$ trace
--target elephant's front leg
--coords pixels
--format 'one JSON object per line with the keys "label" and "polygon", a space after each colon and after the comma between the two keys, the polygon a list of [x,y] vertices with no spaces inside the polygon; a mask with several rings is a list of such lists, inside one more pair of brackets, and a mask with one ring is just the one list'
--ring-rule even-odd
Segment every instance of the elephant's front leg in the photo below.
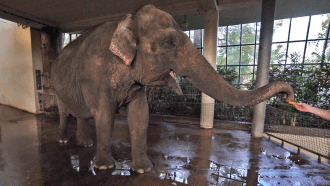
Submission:
{"label": "elephant's front leg", "polygon": [[143,90],[134,100],[129,103],[128,108],[128,121],[131,139],[132,157],[131,169],[139,173],[149,172],[153,168],[152,164],[148,158],[146,154],[147,148],[147,132],[149,116],[148,106],[146,94]]}
{"label": "elephant's front leg", "polygon": [[110,103],[107,101],[102,100],[104,101],[100,101],[98,109],[94,112],[93,111],[93,115],[95,122],[96,127],[97,143],[97,147],[96,154],[94,160],[94,166],[99,169],[103,170],[112,168],[115,166],[115,162],[113,156],[112,158],[111,149],[112,133],[113,129],[115,112],[116,108],[116,104],[114,103]]}

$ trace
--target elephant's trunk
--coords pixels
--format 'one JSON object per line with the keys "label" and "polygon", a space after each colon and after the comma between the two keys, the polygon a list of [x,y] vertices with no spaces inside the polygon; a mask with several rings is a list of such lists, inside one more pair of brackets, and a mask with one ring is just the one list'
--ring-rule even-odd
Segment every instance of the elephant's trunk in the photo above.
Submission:
{"label": "elephant's trunk", "polygon": [[252,90],[243,90],[237,89],[228,84],[214,69],[202,55],[198,51],[191,43],[187,43],[181,53],[178,55],[182,55],[180,63],[176,65],[174,71],[180,76],[184,77],[194,86],[206,94],[217,100],[221,101],[227,104],[239,106],[245,106],[254,105],[264,101],[270,98],[277,93],[283,93],[283,99],[282,101],[286,103],[294,100],[294,92],[291,86],[284,82],[274,82],[260,88]]}

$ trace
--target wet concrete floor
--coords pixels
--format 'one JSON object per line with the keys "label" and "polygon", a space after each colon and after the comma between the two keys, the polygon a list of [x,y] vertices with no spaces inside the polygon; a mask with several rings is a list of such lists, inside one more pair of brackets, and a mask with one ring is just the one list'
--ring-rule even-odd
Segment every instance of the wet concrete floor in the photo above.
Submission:
{"label": "wet concrete floor", "polygon": [[126,119],[116,119],[114,132],[112,149],[113,155],[117,162],[116,168],[102,171],[93,168],[90,164],[96,150],[95,127],[92,121],[89,126],[95,146],[86,148],[77,146],[75,140],[76,121],[71,118],[69,128],[71,141],[66,145],[57,144],[57,128],[59,124],[59,116],[34,115],[6,106],[0,105],[0,185],[68,185],[72,186],[79,185],[135,185],[140,186],[145,185],[149,186],[162,185],[193,185],[197,186],[210,185],[304,185],[330,185],[330,165],[325,163],[318,163],[316,159],[303,154],[297,155],[295,150],[288,148],[281,148],[280,144],[270,141],[266,138],[258,139],[251,138],[248,132],[243,131],[212,129],[201,129],[197,126],[183,125],[164,123],[150,123],[148,130],[148,155],[154,166],[151,172],[143,174],[139,174],[131,171],[129,166],[131,158],[130,138]]}

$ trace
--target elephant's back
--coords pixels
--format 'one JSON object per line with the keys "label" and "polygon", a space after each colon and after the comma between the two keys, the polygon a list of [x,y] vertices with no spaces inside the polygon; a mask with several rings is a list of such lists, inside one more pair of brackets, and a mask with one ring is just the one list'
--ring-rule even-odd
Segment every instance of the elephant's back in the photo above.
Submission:
{"label": "elephant's back", "polygon": [[[108,33],[102,35],[102,30],[103,32],[110,26],[106,23],[91,28],[82,33],[77,39],[69,43],[61,52],[56,60],[52,63],[51,76],[54,86],[55,91],[58,97],[69,110],[71,110],[71,114],[75,115],[79,115],[79,113],[74,113],[78,111],[86,113],[87,107],[83,97],[81,88],[80,83],[80,75],[81,71],[80,67],[93,55],[97,55],[105,49],[100,48],[100,44],[96,44],[101,41],[102,38],[110,37]],[[103,48],[106,47],[103,40]]]}

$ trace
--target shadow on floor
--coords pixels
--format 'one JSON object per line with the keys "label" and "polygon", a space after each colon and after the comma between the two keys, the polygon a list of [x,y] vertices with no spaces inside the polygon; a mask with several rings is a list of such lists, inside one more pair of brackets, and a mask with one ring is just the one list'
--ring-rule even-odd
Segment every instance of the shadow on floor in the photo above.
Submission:
{"label": "shadow on floor", "polygon": [[135,185],[139,186],[144,185],[150,186],[161,185],[235,185],[330,185],[330,165],[323,163],[317,163],[317,160],[303,154],[297,155],[294,149],[281,148],[279,144],[269,141],[265,138],[259,139],[253,139],[248,132],[235,130],[209,129],[201,129],[197,126],[164,123],[156,124],[150,124],[148,130],[148,155],[154,166],[151,172],[143,174],[138,174],[131,171],[129,166],[131,158],[130,138],[126,119],[116,119],[115,124],[112,149],[113,155],[117,162],[115,169],[100,171],[93,168],[90,164],[96,150],[96,143],[95,128],[93,123],[88,125],[95,143],[93,147],[85,148],[75,145],[75,139],[76,121],[71,118],[69,128],[70,142],[66,145],[61,145],[56,142],[59,116],[34,115],[22,113],[18,110],[5,106],[1,106],[1,112],[9,114],[14,112],[9,119],[5,114],[0,114],[0,185]]}

